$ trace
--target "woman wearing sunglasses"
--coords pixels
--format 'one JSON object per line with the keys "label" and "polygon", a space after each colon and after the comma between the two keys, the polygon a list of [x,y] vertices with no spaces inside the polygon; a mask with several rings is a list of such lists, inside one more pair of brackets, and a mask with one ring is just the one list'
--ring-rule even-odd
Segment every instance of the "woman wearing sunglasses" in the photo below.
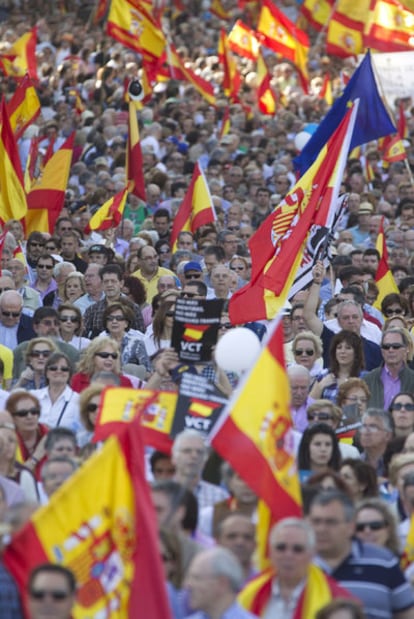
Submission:
{"label": "woman wearing sunglasses", "polygon": [[69,385],[73,372],[73,367],[68,357],[64,354],[60,352],[55,352],[48,359],[45,367],[46,387],[33,392],[40,402],[41,410],[40,421],[49,427],[54,428],[60,426],[68,428],[77,433],[81,428],[79,413],[79,395]]}
{"label": "woman wearing sunglasses", "polygon": [[363,542],[380,546],[386,548],[398,556],[400,553],[399,542],[395,518],[388,505],[381,498],[370,498],[362,501],[357,505],[355,531],[356,537]]}
{"label": "woman wearing sunglasses", "polygon": [[17,431],[18,447],[17,460],[32,471],[39,481],[41,468],[46,457],[45,444],[46,436],[49,429],[46,425],[39,422],[41,410],[40,404],[37,398],[31,392],[23,390],[17,390],[12,393],[6,402],[6,409],[12,416]]}
{"label": "woman wearing sunglasses", "polygon": [[52,353],[57,352],[58,349],[54,341],[49,338],[41,337],[32,339],[27,346],[25,353],[25,360],[26,366],[17,382],[15,383],[14,388],[19,388],[27,390],[31,390],[43,388],[46,384],[45,369],[46,364],[49,357]]}
{"label": "woman wearing sunglasses", "polygon": [[414,397],[412,393],[406,392],[401,392],[392,399],[389,409],[392,421],[394,437],[407,437],[410,433],[414,431]]}
{"label": "woman wearing sunglasses", "polygon": [[82,350],[90,344],[90,339],[80,336],[82,329],[82,315],[78,307],[69,303],[65,303],[60,305],[58,309],[59,317],[59,331],[60,339],[78,350]]}
{"label": "woman wearing sunglasses", "polygon": [[101,394],[105,387],[104,385],[95,383],[95,384],[89,386],[81,393],[79,402],[80,408],[80,419],[83,428],[78,435],[78,443],[81,449],[86,445],[90,444],[93,436],[98,412]]}
{"label": "woman wearing sunglasses", "polygon": [[132,387],[131,381],[125,376],[121,375],[120,351],[119,346],[115,340],[105,336],[94,339],[89,346],[85,349],[81,359],[78,365],[78,372],[74,374],[71,380],[71,386],[73,390],[79,393],[91,384],[93,375],[100,372],[112,373],[120,377],[120,387]]}

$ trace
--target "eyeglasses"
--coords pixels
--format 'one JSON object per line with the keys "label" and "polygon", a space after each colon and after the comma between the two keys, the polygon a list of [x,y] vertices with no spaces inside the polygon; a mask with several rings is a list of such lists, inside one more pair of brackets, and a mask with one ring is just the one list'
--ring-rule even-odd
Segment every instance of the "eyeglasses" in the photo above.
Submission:
{"label": "eyeglasses", "polygon": [[8,317],[12,317],[16,318],[20,316],[21,314],[21,312],[11,312],[9,311],[1,310],[3,316]]}
{"label": "eyeglasses", "polygon": [[366,404],[368,401],[368,399],[364,397],[352,396],[348,396],[350,397],[346,397],[345,400],[352,403],[359,403]]}
{"label": "eyeglasses", "polygon": [[306,551],[306,547],[300,544],[293,544],[289,546],[288,544],[284,543],[280,543],[278,544],[277,544],[273,547],[275,551],[280,552],[285,552],[289,550],[295,554],[301,554],[305,552]]}
{"label": "eyeglasses", "polygon": [[106,359],[111,358],[115,361],[118,357],[118,353],[100,352],[95,353],[95,355],[103,359]]}
{"label": "eyeglasses", "polygon": [[242,271],[246,268],[243,266],[230,266],[231,271],[232,270]]}
{"label": "eyeglasses", "polygon": [[168,317],[173,317],[175,316],[175,312],[171,310],[170,310],[166,312],[165,316]]}
{"label": "eyeglasses", "polygon": [[184,298],[193,298],[197,296],[197,293],[183,292],[185,291],[182,291],[180,296]]}
{"label": "eyeglasses", "polygon": [[308,413],[307,417],[309,421],[312,421],[316,419],[323,421],[332,420],[333,418],[332,414],[326,413],[322,413],[315,412],[317,413]]}
{"label": "eyeglasses", "polygon": [[227,230],[235,232],[239,230],[239,226],[229,226],[228,225]]}
{"label": "eyeglasses", "polygon": [[69,322],[74,323],[78,322],[78,317],[74,316],[60,316],[59,318],[60,322]]}
{"label": "eyeglasses", "polygon": [[107,317],[107,321],[114,322],[120,322],[125,320],[125,317],[122,315],[112,315],[114,316],[109,316]]}
{"label": "eyeglasses", "polygon": [[358,523],[356,525],[356,531],[358,532],[362,532],[367,528],[373,531],[378,531],[388,526],[386,522],[384,521],[378,520],[376,521],[370,521]]}
{"label": "eyeglasses", "polygon": [[58,371],[65,372],[65,373],[70,371],[70,368],[66,366],[60,367],[55,365],[51,365],[47,367],[46,366],[46,370],[53,371]]}
{"label": "eyeglasses", "polygon": [[31,247],[43,247],[46,246],[42,243],[32,241],[30,244]]}
{"label": "eyeglasses", "polygon": [[12,288],[6,287],[2,288],[0,288],[0,293],[7,291],[12,290]]}
{"label": "eyeglasses", "polygon": [[202,273],[186,273],[184,276],[186,280],[193,279],[199,279],[202,277]]}
{"label": "eyeglasses", "polygon": [[41,410],[35,407],[34,407],[33,408],[27,409],[23,409],[19,411],[14,411],[16,412],[12,415],[16,417],[24,418],[30,415],[36,416],[40,416]]}
{"label": "eyeglasses", "polygon": [[403,409],[404,409],[409,412],[413,412],[414,410],[414,404],[412,403],[394,403],[392,406],[392,411],[400,411]]}
{"label": "eyeglasses", "polygon": [[400,343],[392,343],[388,344],[382,344],[381,347],[384,350],[388,350],[392,349],[394,350],[398,350],[402,348],[405,348],[405,345]]}
{"label": "eyeglasses", "polygon": [[398,308],[392,309],[393,308],[389,308],[385,310],[384,311],[384,315],[387,317],[394,315],[402,315],[404,312],[402,308]]}
{"label": "eyeglasses", "polygon": [[51,352],[50,350],[33,350],[30,354],[31,357],[37,358],[41,357],[41,356],[46,358],[50,356]]}
{"label": "eyeglasses", "polygon": [[294,354],[298,356],[303,356],[301,355],[305,354],[310,357],[314,355],[315,353],[316,352],[312,349],[296,349],[294,352]]}
{"label": "eyeglasses", "polygon": [[379,431],[385,431],[384,428],[380,428],[380,427],[374,424],[362,424],[360,427],[360,431],[363,432],[373,433]]}
{"label": "eyeglasses", "polygon": [[98,404],[94,403],[89,403],[88,405],[87,403],[86,410],[89,414],[90,413],[96,412],[98,408]]}
{"label": "eyeglasses", "polygon": [[49,270],[53,269],[53,265],[39,264],[38,265],[37,263],[36,268],[41,269],[45,269]]}
{"label": "eyeglasses", "polygon": [[62,601],[68,598],[70,594],[69,592],[58,590],[38,590],[32,589],[29,593],[30,597],[34,599],[39,601],[43,600],[48,597],[55,601]]}

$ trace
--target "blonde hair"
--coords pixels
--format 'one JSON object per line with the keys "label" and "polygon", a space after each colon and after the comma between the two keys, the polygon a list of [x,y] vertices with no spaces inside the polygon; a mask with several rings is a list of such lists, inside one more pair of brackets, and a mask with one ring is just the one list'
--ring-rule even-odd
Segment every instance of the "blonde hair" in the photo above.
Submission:
{"label": "blonde hair", "polygon": [[114,353],[118,353],[118,357],[115,361],[114,368],[115,373],[119,374],[121,370],[120,355],[120,349],[118,343],[110,337],[96,337],[87,347],[84,351],[78,365],[78,371],[86,374],[91,377],[96,371],[94,358],[96,354],[100,352],[107,347],[111,347]]}

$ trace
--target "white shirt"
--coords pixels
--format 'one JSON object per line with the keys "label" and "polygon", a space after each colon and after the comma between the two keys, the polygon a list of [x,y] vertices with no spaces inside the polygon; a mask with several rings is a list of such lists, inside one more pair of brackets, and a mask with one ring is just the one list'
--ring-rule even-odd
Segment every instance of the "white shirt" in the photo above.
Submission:
{"label": "white shirt", "polygon": [[[377,325],[365,319],[363,319],[360,332],[361,337],[363,337],[368,340],[379,345],[381,344],[382,332]],[[342,330],[336,318],[328,320],[324,323],[327,328],[334,333],[337,333]]]}
{"label": "white shirt", "polygon": [[55,402],[52,404],[49,393],[49,387],[31,391],[31,393],[37,397],[41,406],[41,413],[39,421],[47,425],[52,428],[59,426],[68,428],[72,430],[76,433],[83,428],[80,420],[79,401],[79,394],[75,392],[68,385]]}
{"label": "white shirt", "polygon": [[5,346],[9,348],[13,351],[18,345],[17,334],[18,328],[18,324],[12,327],[6,327],[0,323],[0,343]]}

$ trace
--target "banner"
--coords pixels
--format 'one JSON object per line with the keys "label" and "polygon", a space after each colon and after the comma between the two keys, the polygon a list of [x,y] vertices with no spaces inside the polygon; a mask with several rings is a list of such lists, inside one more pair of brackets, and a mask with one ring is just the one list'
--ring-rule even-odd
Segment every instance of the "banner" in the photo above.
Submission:
{"label": "banner", "polygon": [[180,360],[185,362],[194,363],[210,361],[213,346],[216,345],[222,310],[224,301],[222,299],[212,300],[182,299],[178,298],[176,302],[173,330],[171,344],[178,354]]}

